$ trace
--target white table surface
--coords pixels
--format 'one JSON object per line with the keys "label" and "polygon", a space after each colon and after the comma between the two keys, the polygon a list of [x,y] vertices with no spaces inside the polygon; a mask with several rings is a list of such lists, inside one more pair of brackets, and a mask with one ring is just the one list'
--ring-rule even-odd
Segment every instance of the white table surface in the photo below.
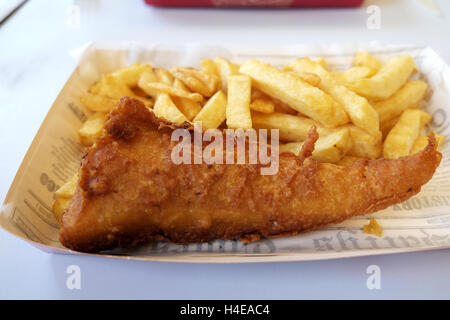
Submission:
{"label": "white table surface", "polygon": [[[420,7],[414,0],[366,1],[365,7],[356,9],[296,10],[262,10],[158,9],[145,6],[142,1],[98,0],[30,0],[0,27],[0,151],[0,197],[2,201],[23,157],[49,108],[75,66],[75,62],[68,52],[92,40],[140,40],[164,43],[261,43],[280,44],[369,41],[375,40],[385,43],[407,43],[431,45],[450,63],[450,1],[436,1],[445,16],[438,17]],[[78,298],[228,299],[370,298],[450,298],[450,250],[446,250],[312,262],[219,265],[162,263],[110,260],[99,258],[46,254],[0,229],[0,298]],[[367,13],[364,8],[373,3],[381,6],[381,30],[369,30],[366,26]],[[70,290],[66,288],[67,267],[74,264],[81,268],[81,290]],[[369,290],[366,286],[368,265],[379,265],[381,272],[381,290]],[[73,19],[79,7],[80,25]]]}

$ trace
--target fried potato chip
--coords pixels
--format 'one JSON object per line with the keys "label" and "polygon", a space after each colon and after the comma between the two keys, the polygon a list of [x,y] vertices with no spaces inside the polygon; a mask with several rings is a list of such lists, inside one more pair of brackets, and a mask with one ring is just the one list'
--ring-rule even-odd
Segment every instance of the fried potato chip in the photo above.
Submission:
{"label": "fried potato chip", "polygon": [[[342,129],[337,129],[328,135],[323,137],[319,137],[319,138],[315,144],[314,150],[312,154],[312,158],[320,162],[333,163],[337,162],[348,152],[351,147],[352,143],[349,132],[349,128],[340,128]],[[296,155],[300,155],[299,154],[303,145],[303,142],[292,142],[280,146],[280,152],[284,152],[288,151],[292,152]]]}
{"label": "fried potato chip", "polygon": [[201,102],[203,99],[202,95],[198,93],[192,93],[169,86],[163,83],[146,82],[142,76],[138,84],[140,88],[141,88],[148,94],[156,99],[160,93],[165,93],[170,95],[179,97],[191,100],[197,102]]}
{"label": "fried potato chip", "polygon": [[55,192],[55,195],[59,197],[66,198],[72,198],[75,193],[76,188],[78,180],[78,173],[77,173],[71,177],[69,181],[68,181]]}
{"label": "fried potato chip", "polygon": [[375,219],[376,218],[371,217],[368,224],[364,225],[362,231],[363,233],[368,234],[373,234],[379,237],[382,237],[383,233],[383,229]]}
{"label": "fried potato chip", "polygon": [[432,117],[432,115],[428,113],[427,112],[422,110],[418,110],[420,114],[420,125],[421,129],[427,124],[431,121]]}
{"label": "fried potato chip", "polygon": [[146,64],[142,64],[136,63],[136,64],[114,71],[111,75],[119,79],[128,86],[133,88],[137,86],[139,79],[144,72],[153,72],[153,69],[151,65]]}
{"label": "fried potato chip", "polygon": [[132,89],[132,90],[134,93],[136,97],[140,97],[147,98],[149,97],[149,95],[139,87],[138,86],[133,88]]}
{"label": "fried potato chip", "polygon": [[395,159],[409,154],[415,141],[418,137],[423,124],[425,123],[427,118],[429,118],[425,112],[417,109],[409,109],[404,111],[397,123],[388,134],[384,142],[383,153],[384,157],[387,158]]}
{"label": "fried potato chip", "polygon": [[[320,85],[321,81],[321,80],[320,76],[311,72],[301,72],[301,71],[293,73],[304,81],[311,85],[315,87],[317,87]],[[319,66],[321,65],[319,64],[318,64]]]}
{"label": "fried potato chip", "polygon": [[342,159],[336,162],[335,164],[341,166],[352,166],[356,161],[365,160],[366,160],[366,158],[353,156],[347,155],[345,155]]}
{"label": "fried potato chip", "polygon": [[284,72],[265,63],[252,59],[243,64],[240,68],[240,72],[251,77],[253,85],[259,90],[284,102],[296,110],[308,116],[326,126],[333,127],[347,123],[349,120],[347,114],[339,104],[324,92],[316,87],[312,86],[294,75],[287,72]]}
{"label": "fried potato chip", "polygon": [[321,80],[319,88],[328,94],[342,106],[345,110],[354,124],[372,134],[377,134],[379,127],[378,115],[374,108],[370,105],[366,99],[358,95],[344,86],[339,84],[323,67],[306,58],[295,60],[291,65],[294,71],[303,72],[304,71],[318,75]]}
{"label": "fried potato chip", "polygon": [[216,67],[217,72],[219,76],[221,90],[225,93],[227,93],[228,85],[228,76],[235,75],[239,74],[239,66],[222,57],[218,57],[214,59],[214,63]]}
{"label": "fried potato chip", "polygon": [[374,75],[376,72],[375,70],[368,67],[362,66],[354,66],[341,73],[330,73],[341,85],[348,86],[351,82],[363,79],[368,78]]}
{"label": "fried potato chip", "polygon": [[144,92],[146,94],[154,98],[156,98],[160,91],[155,89],[148,88],[147,84],[150,83],[156,83],[159,81],[157,77],[155,72],[153,70],[151,71],[147,71],[141,74],[141,76],[138,81],[138,88]]}
{"label": "fried potato chip", "polygon": [[389,98],[385,100],[373,102],[372,104],[379,116],[380,122],[380,126],[392,119],[400,116],[406,109],[413,108],[417,107],[419,103],[423,98],[427,90],[428,86],[425,82],[418,80],[412,80],[414,81],[409,81],[401,88]]}
{"label": "fried potato chip", "polygon": [[205,129],[214,129],[219,127],[226,119],[227,99],[225,95],[222,91],[219,91],[210,98],[201,110],[198,115],[194,118],[193,122],[202,122],[202,127]]}
{"label": "fried potato chip", "polygon": [[85,106],[92,111],[104,112],[108,112],[117,104],[117,100],[95,94],[88,93],[88,94],[80,97],[80,100],[84,106]]}
{"label": "fried potato chip", "polygon": [[274,112],[275,106],[274,102],[271,99],[267,98],[255,98],[250,104],[250,108],[253,110],[264,113],[270,113]]}
{"label": "fried potato chip", "polygon": [[163,118],[174,123],[178,123],[189,122],[185,116],[176,106],[173,102],[170,97],[167,93],[160,93],[157,98],[154,106],[153,110],[156,116]]}
{"label": "fried potato chip", "polygon": [[58,197],[53,204],[52,210],[55,218],[59,222],[63,213],[70,204],[72,198],[66,198]]}
{"label": "fried potato chip", "polygon": [[376,159],[381,155],[382,151],[382,135],[380,131],[375,134],[370,134],[366,131],[354,125],[347,125],[350,131],[350,135],[352,139],[353,143],[351,148],[348,153],[348,155],[365,158],[372,159]]}
{"label": "fried potato chip", "polygon": [[172,96],[172,100],[177,107],[186,117],[189,121],[190,121],[198,115],[198,114],[202,109],[202,108],[199,103],[188,99],[182,98],[176,96]]}
{"label": "fried potato chip", "polygon": [[297,141],[295,142],[303,141],[307,138],[309,129],[315,124],[320,137],[330,134],[332,130],[324,127],[317,122],[309,118],[281,113],[275,112],[270,114],[266,114],[257,112],[252,112],[252,121],[254,129],[279,129],[279,136],[281,140],[288,141]]}
{"label": "fried potato chip", "polygon": [[320,65],[326,70],[327,70],[327,68],[326,64],[325,59],[324,57],[319,57],[321,58],[314,59],[312,60],[316,63]]}
{"label": "fried potato chip", "polygon": [[173,71],[172,73],[176,78],[180,80],[192,91],[200,94],[205,97],[210,97],[211,93],[209,89],[206,87],[202,81],[194,77],[190,76],[185,73],[184,73],[177,71]]}
{"label": "fried potato chip", "polygon": [[174,76],[168,71],[164,69],[160,68],[155,68],[154,70],[156,78],[156,81],[151,81],[154,82],[159,82],[164,84],[170,86],[173,84],[174,80]]}
{"label": "fried potato chip", "polygon": [[288,72],[293,74],[309,84],[316,87],[319,86],[321,80],[319,76],[313,73],[309,72],[294,71],[292,67],[290,66],[284,66],[281,70],[284,72]]}
{"label": "fried potato chip", "polygon": [[107,75],[103,75],[100,81],[100,85],[98,88],[98,93],[96,94],[106,97],[114,99],[119,99],[124,96],[133,96],[134,92],[120,79],[110,74],[105,74]]}
{"label": "fried potato chip", "polygon": [[171,72],[174,76],[176,78],[183,82],[191,91],[200,93],[205,97],[209,97],[216,92],[218,81],[217,76],[208,74],[198,70],[187,68],[178,67],[178,68],[171,69]]}
{"label": "fried potato chip", "polygon": [[201,62],[201,69],[204,73],[216,76],[218,81],[218,86],[220,87],[219,81],[220,79],[215,63],[210,59],[203,59]]}
{"label": "fried potato chip", "polygon": [[275,112],[284,113],[292,115],[299,115],[305,117],[307,117],[296,110],[292,108],[287,104],[275,98],[271,97],[270,98],[274,104],[274,110]]}
{"label": "fried potato chip", "polygon": [[228,100],[226,110],[226,122],[228,127],[232,129],[242,128],[247,129],[252,128],[252,120],[250,110],[251,88],[251,80],[248,76],[242,75],[233,75],[228,77],[227,81],[228,83]]}
{"label": "fried potato chip", "polygon": [[101,135],[103,129],[103,125],[106,117],[105,113],[100,112],[96,112],[89,117],[83,124],[79,130],[78,133],[81,143],[86,146],[90,146],[94,143],[95,139]]}
{"label": "fried potato chip", "polygon": [[142,102],[146,107],[151,108],[152,108],[154,104],[154,100],[149,98],[141,97],[143,96],[132,96],[136,99]]}
{"label": "fried potato chip", "polygon": [[380,123],[380,131],[382,132],[382,136],[383,140],[384,140],[390,131],[396,124],[400,118],[400,116],[398,116],[396,117],[391,119],[383,122],[384,123]]}
{"label": "fried potato chip", "polygon": [[182,81],[177,78],[175,78],[173,83],[172,86],[177,89],[190,93],[191,91]]}
{"label": "fried potato chip", "polygon": [[416,70],[416,65],[412,57],[408,56],[398,56],[391,59],[388,64],[384,66],[371,78],[358,80],[350,83],[348,87],[360,95],[370,99],[386,99],[393,95],[395,92],[403,86],[411,75]]}
{"label": "fried potato chip", "polygon": [[359,51],[361,52],[357,52],[353,59],[353,63],[352,61],[353,66],[366,67],[372,69],[375,73],[379,71],[382,67],[382,63],[369,53],[364,51]]}
{"label": "fried potato chip", "polygon": [[[200,104],[197,102],[188,99],[175,96],[172,96],[171,98],[177,107],[186,117],[190,122],[198,113],[199,113],[202,108]],[[188,90],[185,86],[179,79],[175,79],[173,83],[173,87],[176,89],[182,90],[188,92]]]}
{"label": "fried potato chip", "polygon": [[[411,149],[409,154],[411,155],[423,150],[428,144],[428,137],[426,136],[419,136],[415,141]],[[441,145],[445,138],[445,136],[440,134],[435,134],[435,136],[437,143],[438,147]]]}

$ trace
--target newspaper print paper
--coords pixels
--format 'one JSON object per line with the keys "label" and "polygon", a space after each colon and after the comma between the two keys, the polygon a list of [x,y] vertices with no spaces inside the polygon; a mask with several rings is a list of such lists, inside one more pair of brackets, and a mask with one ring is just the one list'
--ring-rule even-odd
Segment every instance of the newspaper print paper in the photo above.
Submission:
{"label": "newspaper print paper", "polygon": [[[257,58],[278,66],[300,56],[325,57],[328,69],[334,71],[342,70],[350,66],[354,53],[359,50],[367,50],[383,61],[394,55],[405,54],[413,56],[419,68],[419,78],[423,79],[431,86],[422,107],[433,115],[433,121],[428,129],[449,136],[450,69],[434,50],[428,47],[406,46],[387,46],[376,43],[356,44],[303,45],[285,47],[224,45],[217,46],[196,44],[180,46],[126,42],[128,43],[95,43],[85,47],[79,55],[78,66],[57,98],[34,140],[19,170],[2,207],[0,217],[0,225],[8,231],[46,251],[64,253],[74,253],[62,247],[58,240],[58,226],[51,209],[54,199],[54,191],[68,180],[77,169],[84,151],[78,142],[77,131],[90,113],[79,101],[80,96],[105,73],[136,62],[149,63],[157,67],[189,66],[198,67],[202,58],[223,56],[239,64],[250,58]],[[244,244],[238,241],[217,241],[199,244],[179,245],[160,241],[134,249],[118,249],[103,253],[103,256],[132,259],[190,262],[240,262],[310,260],[424,250],[450,247],[450,185],[449,146],[446,140],[442,146],[443,160],[434,177],[417,195],[407,201],[374,214],[354,218],[337,225],[291,237],[264,240],[249,244]],[[369,216],[374,216],[385,230],[382,237],[362,233],[362,226],[368,222]]]}

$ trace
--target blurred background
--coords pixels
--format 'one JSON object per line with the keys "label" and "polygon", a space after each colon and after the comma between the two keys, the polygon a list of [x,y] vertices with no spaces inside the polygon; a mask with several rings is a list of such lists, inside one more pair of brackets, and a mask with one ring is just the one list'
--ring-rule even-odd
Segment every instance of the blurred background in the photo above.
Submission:
{"label": "blurred background", "polygon": [[[92,40],[134,40],[158,43],[178,44],[195,43],[218,44],[258,44],[283,45],[307,43],[347,43],[376,41],[387,44],[431,45],[450,64],[450,2],[443,0],[413,0],[323,1],[332,7],[311,8],[287,7],[293,5],[317,5],[322,1],[250,0],[221,0],[195,1],[202,5],[210,4],[215,7],[169,7],[149,5],[143,0],[0,0],[0,149],[4,155],[0,158],[0,198],[4,198],[24,155],[51,105],[76,65],[76,53]],[[9,262],[0,264],[0,298],[95,297],[125,298],[225,298],[234,292],[236,298],[346,298],[445,297],[450,280],[444,273],[450,266],[450,251],[406,254],[384,257],[360,258],[326,262],[319,262],[231,266],[181,265],[104,260],[84,258],[77,260],[89,274],[90,285],[80,292],[67,291],[64,283],[66,266],[76,259],[71,256],[52,256],[42,252],[0,230],[0,260]],[[385,265],[389,284],[385,291],[376,294],[367,290],[365,283],[367,265],[374,263]],[[120,273],[127,285],[107,281]],[[147,1],[161,5],[171,1]],[[425,279],[420,284],[410,280],[415,278]],[[186,6],[190,1],[172,1]],[[414,277],[404,277],[405,273]]]}

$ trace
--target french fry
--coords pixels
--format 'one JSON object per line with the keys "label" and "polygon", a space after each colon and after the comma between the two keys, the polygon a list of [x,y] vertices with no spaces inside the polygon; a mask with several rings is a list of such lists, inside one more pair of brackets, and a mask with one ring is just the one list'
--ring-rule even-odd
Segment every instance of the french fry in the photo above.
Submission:
{"label": "french fry", "polygon": [[309,118],[293,115],[275,112],[270,114],[266,114],[257,112],[252,112],[252,121],[254,129],[279,129],[279,136],[281,140],[297,142],[303,141],[307,138],[309,129],[315,124],[320,137],[330,134],[332,130],[324,127],[317,122]]}
{"label": "french fry", "polygon": [[159,82],[164,84],[170,86],[173,84],[174,80],[174,76],[168,71],[164,69],[160,68],[155,68],[154,70],[156,78],[156,81],[151,81],[154,82]]}
{"label": "french fry", "polygon": [[250,104],[250,108],[253,110],[264,113],[270,113],[274,112],[275,106],[274,102],[271,99],[267,98],[255,98]]}
{"label": "french fry", "polygon": [[188,99],[182,98],[176,96],[172,96],[172,100],[177,107],[186,117],[190,122],[199,112],[200,112],[202,108],[199,103]]}
{"label": "french fry", "polygon": [[160,93],[157,98],[153,110],[156,116],[163,118],[171,122],[175,123],[179,123],[188,122],[188,120],[180,110],[176,106],[173,102],[170,97],[167,93]]}
{"label": "french fry", "polygon": [[393,95],[395,92],[403,86],[411,75],[416,70],[416,65],[413,59],[409,56],[398,56],[391,59],[388,64],[384,66],[372,77],[368,79],[363,79],[351,82],[348,87],[360,95],[370,99],[386,99]]}
{"label": "french fry", "polygon": [[390,131],[396,124],[400,118],[400,116],[396,116],[398,117],[393,118],[382,123],[380,123],[380,130],[382,133],[383,140],[384,140]]}
{"label": "french fry", "polygon": [[227,93],[228,87],[228,76],[235,75],[239,74],[239,66],[222,57],[218,57],[214,59],[215,66],[219,76],[221,90],[225,93]]}
{"label": "french fry", "polygon": [[291,108],[282,102],[265,94],[258,90],[253,88],[251,95],[251,102],[250,107],[252,110],[264,113],[271,113],[275,111],[283,113],[297,114],[297,111]]}
{"label": "french fry", "polygon": [[326,64],[325,59],[324,57],[319,57],[321,58],[314,59],[312,60],[316,63],[320,65],[326,70],[327,70],[327,68]]}
{"label": "french fry", "polygon": [[97,94],[88,93],[88,94],[80,97],[80,100],[84,106],[85,106],[92,111],[105,112],[105,113],[109,111],[117,104],[117,100],[99,95]]}
{"label": "french fry", "polygon": [[141,88],[148,94],[156,99],[160,93],[165,93],[170,95],[179,97],[191,100],[197,102],[201,102],[203,99],[202,95],[198,93],[192,93],[169,86],[163,83],[147,82],[141,77],[138,84],[140,88]]}
{"label": "french fry", "polygon": [[432,117],[432,115],[428,113],[427,112],[422,110],[418,110],[420,114],[420,125],[421,129],[427,124],[431,121]]}
{"label": "french fry", "polygon": [[[180,111],[184,114],[189,121],[191,121],[201,110],[202,109],[199,103],[188,99],[175,96],[172,96],[172,99],[175,104]],[[185,86],[179,79],[175,79],[173,85],[174,88],[179,90],[188,91],[188,90]]]}
{"label": "french fry", "polygon": [[142,64],[136,63],[136,64],[117,70],[112,73],[112,77],[113,76],[119,79],[128,86],[131,87],[136,87],[138,83],[140,76],[145,72],[152,72],[153,70],[152,66],[151,66],[147,64]]}
{"label": "french fry", "polygon": [[[409,154],[411,155],[421,151],[428,145],[428,137],[426,136],[419,136],[415,141],[411,149]],[[445,136],[440,134],[435,134],[435,136],[437,143],[438,147],[441,145],[445,138]]]}
{"label": "french fry", "polygon": [[183,72],[177,71],[172,71],[172,73],[176,78],[180,80],[192,91],[200,94],[205,97],[210,97],[211,93],[211,91],[207,88],[203,82],[195,77],[189,75]]}
{"label": "french fry", "polygon": [[226,111],[227,126],[232,129],[242,128],[247,129],[252,128],[252,120],[250,110],[251,88],[251,81],[249,77],[244,75],[233,75],[228,77],[227,81],[228,83],[228,99]]}
{"label": "french fry", "polygon": [[259,90],[284,102],[294,109],[306,115],[328,127],[335,127],[347,123],[349,120],[347,115],[340,105],[324,92],[316,87],[312,86],[294,75],[284,72],[265,63],[252,59],[241,65],[240,72],[251,77],[253,85]]}
{"label": "french fry", "polygon": [[98,89],[98,95],[114,99],[119,99],[124,96],[133,96],[134,94],[132,90],[120,79],[109,74],[107,74],[102,76],[100,83],[101,83]]}
{"label": "french fry", "polygon": [[352,139],[353,143],[351,148],[348,153],[348,155],[364,158],[372,159],[376,159],[381,155],[382,151],[382,135],[380,131],[374,135],[370,134],[366,131],[354,125],[347,125],[350,131],[350,135]]}
{"label": "french fry", "polygon": [[[203,59],[201,62],[201,70],[205,73],[212,75],[215,75],[219,81],[219,76],[215,63],[210,59]],[[219,86],[219,83],[218,84]]]}
{"label": "french fry", "polygon": [[369,53],[364,51],[361,51],[356,53],[354,57],[352,62],[353,66],[367,67],[373,70],[374,72],[375,73],[379,71],[382,67],[382,63],[379,61]]}
{"label": "french fry", "polygon": [[95,138],[99,137],[101,134],[103,129],[103,125],[106,117],[105,113],[100,112],[96,112],[89,117],[82,125],[78,132],[81,143],[86,146],[91,146],[94,142]]}
{"label": "french fry", "polygon": [[336,165],[343,166],[352,166],[356,161],[365,160],[366,160],[366,158],[353,156],[347,155],[344,156],[344,157],[335,163]]}
{"label": "french fry", "polygon": [[[350,137],[349,130],[348,128],[342,128],[334,131],[328,135],[323,137],[319,137],[319,138],[315,144],[314,150],[312,154],[312,158],[320,162],[334,163],[340,160],[348,151],[351,147],[352,141]],[[284,152],[288,151],[292,152],[298,156],[304,143],[302,142],[292,142],[280,146],[280,152]]]}
{"label": "french fry", "polygon": [[202,127],[206,129],[213,129],[217,128],[225,121],[226,117],[227,99],[225,95],[222,91],[218,91],[210,98],[198,114],[194,119],[193,122],[202,122]]}
{"label": "french fry", "polygon": [[146,107],[151,108],[154,106],[154,100],[140,96],[132,96],[136,99],[142,102]]}
{"label": "french fry", "polygon": [[375,218],[371,217],[368,224],[364,225],[362,231],[363,233],[368,234],[373,234],[379,237],[382,237],[383,233],[383,229],[380,225]]}
{"label": "french fry", "polygon": [[395,159],[409,154],[414,143],[418,137],[422,126],[426,121],[429,115],[422,111],[417,109],[409,109],[404,111],[397,123],[392,129],[387,136],[384,143],[383,152],[384,157],[387,158]]}
{"label": "french fry", "polygon": [[[141,76],[138,81],[138,88],[144,92],[146,94],[156,99],[156,98],[160,91],[155,89],[148,88],[147,84],[150,83],[156,83],[159,81],[154,70],[150,71],[142,72]],[[146,89],[143,88],[146,87]]]}
{"label": "french fry", "polygon": [[[293,73],[304,81],[311,85],[315,87],[317,87],[319,86],[321,82],[321,78],[318,75],[311,72],[301,72],[301,71]],[[319,66],[321,65],[319,64],[318,64]]]}
{"label": "french fry", "polygon": [[298,114],[304,117],[306,116],[301,114],[297,111],[298,110],[293,109],[287,104],[275,98],[271,97],[272,102],[273,100],[274,106],[274,110],[275,112],[284,113],[292,115],[298,115]]}
{"label": "french fry", "polygon": [[188,88],[194,92],[197,92],[201,94],[205,97],[209,97],[215,93],[217,89],[218,81],[218,77],[214,75],[208,74],[201,71],[189,68],[178,67],[170,70],[174,77],[182,81]]}
{"label": "french fry", "polygon": [[333,76],[341,85],[348,86],[349,83],[362,79],[368,78],[374,75],[376,72],[375,70],[365,66],[354,66],[341,73],[331,73]]}
{"label": "french fry", "polygon": [[427,90],[428,86],[425,82],[418,80],[409,81],[388,99],[381,101],[373,102],[372,104],[378,114],[380,122],[380,126],[394,118],[398,117],[402,114],[405,109],[417,107],[419,103],[423,98]]}
{"label": "french fry", "polygon": [[66,198],[58,197],[53,204],[52,209],[54,216],[58,222],[59,222],[63,213],[69,205],[72,199],[73,198]]}
{"label": "french fry", "polygon": [[321,80],[319,86],[319,88],[328,94],[339,103],[341,104],[354,124],[372,134],[377,134],[379,127],[378,115],[374,108],[370,105],[366,99],[358,95],[352,91],[341,85],[320,65],[308,59],[296,59],[291,65],[294,71],[303,72],[304,71],[318,75]]}
{"label": "french fry", "polygon": [[133,93],[134,91],[135,96],[139,97],[148,98],[149,96],[148,94],[139,87],[138,86],[133,88],[132,87]]}
{"label": "french fry", "polygon": [[315,74],[310,72],[294,71],[292,67],[288,65],[284,66],[281,70],[284,72],[288,72],[293,74],[309,84],[316,87],[319,86],[321,80],[319,76]]}
{"label": "french fry", "polygon": [[78,180],[78,173],[77,173],[71,177],[71,179],[58,189],[55,193],[56,196],[64,198],[72,198],[75,193],[76,188]]}

